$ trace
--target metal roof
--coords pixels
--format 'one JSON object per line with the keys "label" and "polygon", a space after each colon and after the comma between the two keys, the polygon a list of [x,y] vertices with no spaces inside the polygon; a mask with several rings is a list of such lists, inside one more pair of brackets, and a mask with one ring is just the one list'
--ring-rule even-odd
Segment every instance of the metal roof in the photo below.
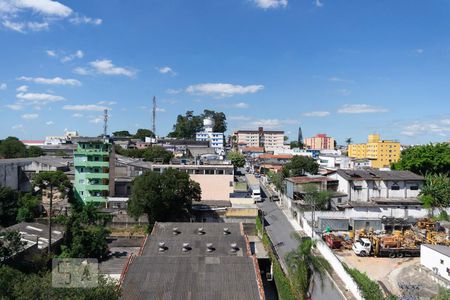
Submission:
{"label": "metal roof", "polygon": [[410,171],[405,170],[401,170],[381,171],[376,169],[358,170],[346,170],[340,169],[336,171],[340,176],[347,180],[412,180],[416,181],[418,180],[422,181],[425,180],[423,176],[418,175]]}
{"label": "metal roof", "polygon": [[450,248],[449,246],[441,245],[423,244],[421,245],[424,247],[426,247],[438,252],[446,256],[450,257]]}

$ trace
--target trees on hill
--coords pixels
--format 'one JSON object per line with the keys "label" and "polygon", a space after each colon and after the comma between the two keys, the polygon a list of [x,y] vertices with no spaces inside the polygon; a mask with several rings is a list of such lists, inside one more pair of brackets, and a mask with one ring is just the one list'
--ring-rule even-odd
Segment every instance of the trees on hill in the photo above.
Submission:
{"label": "trees on hill", "polygon": [[18,138],[14,137],[8,137],[5,139],[0,141],[0,157],[7,158],[17,158],[26,157],[27,151],[26,147]]}
{"label": "trees on hill", "polygon": [[194,111],[188,111],[183,115],[178,115],[176,122],[173,126],[173,131],[167,136],[171,137],[183,139],[195,139],[197,133],[203,129],[203,119],[208,117],[214,120],[213,132],[225,132],[227,128],[226,115],[222,112],[216,112],[212,110],[205,110],[202,114],[198,115],[194,115]]}
{"label": "trees on hill", "polygon": [[145,149],[124,149],[119,146],[115,147],[116,153],[129,157],[136,158],[142,158],[146,161],[155,162],[169,163],[173,157],[173,153],[164,149],[162,146],[155,145]]}
{"label": "trees on hill", "polygon": [[133,136],[134,138],[144,140],[146,136],[147,137],[155,137],[155,133],[148,129],[138,129],[136,133]]}
{"label": "trees on hill", "polygon": [[403,151],[401,154],[400,160],[392,165],[393,169],[400,170],[409,170],[418,174],[425,175],[430,173],[435,174],[445,174],[450,175],[450,144],[446,143],[442,143],[438,144],[431,144],[411,147]]}
{"label": "trees on hill", "polygon": [[184,220],[188,218],[191,211],[192,201],[200,201],[201,197],[201,190],[199,184],[189,179],[188,174],[175,169],[165,169],[163,173],[153,172],[147,172],[133,180],[132,191],[128,206],[128,213],[133,217],[137,218],[145,214],[148,218],[149,224],[151,226],[157,221],[165,222],[170,221]]}

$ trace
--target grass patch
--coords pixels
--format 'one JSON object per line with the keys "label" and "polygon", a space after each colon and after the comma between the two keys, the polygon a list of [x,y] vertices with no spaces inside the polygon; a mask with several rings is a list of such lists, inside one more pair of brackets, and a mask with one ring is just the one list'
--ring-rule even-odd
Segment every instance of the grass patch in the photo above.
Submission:
{"label": "grass patch", "polygon": [[235,182],[234,189],[236,191],[247,191],[248,189],[247,184],[244,182]]}

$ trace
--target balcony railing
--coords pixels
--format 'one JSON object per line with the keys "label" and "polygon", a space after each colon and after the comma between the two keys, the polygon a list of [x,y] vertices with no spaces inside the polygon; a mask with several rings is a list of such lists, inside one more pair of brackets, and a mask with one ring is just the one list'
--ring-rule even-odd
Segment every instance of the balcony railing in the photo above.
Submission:
{"label": "balcony railing", "polygon": [[77,167],[109,167],[109,162],[107,161],[81,161],[75,160],[74,162],[74,166]]}

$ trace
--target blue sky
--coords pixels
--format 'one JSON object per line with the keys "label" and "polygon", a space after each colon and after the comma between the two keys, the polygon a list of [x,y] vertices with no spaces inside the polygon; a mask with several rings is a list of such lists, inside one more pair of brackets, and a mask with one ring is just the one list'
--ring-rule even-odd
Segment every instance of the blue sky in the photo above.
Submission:
{"label": "blue sky", "polygon": [[199,113],[204,109],[223,111],[227,114],[229,133],[236,129],[255,129],[259,126],[285,130],[292,139],[296,137],[298,125],[302,126],[304,137],[326,132],[341,143],[349,136],[356,142],[365,142],[368,133],[379,132],[385,139],[396,139],[408,144],[450,140],[450,34],[450,1],[418,1],[244,0],[169,0],[103,1],[0,0],[0,139],[10,135],[26,139],[42,139],[47,135],[61,135],[65,129],[77,130],[83,135],[99,135],[102,131],[102,114],[105,107],[110,111],[109,131],[125,129],[133,132],[138,128],[151,126],[151,98],[157,96],[157,134],[164,136],[170,131],[177,115],[189,110]]}

